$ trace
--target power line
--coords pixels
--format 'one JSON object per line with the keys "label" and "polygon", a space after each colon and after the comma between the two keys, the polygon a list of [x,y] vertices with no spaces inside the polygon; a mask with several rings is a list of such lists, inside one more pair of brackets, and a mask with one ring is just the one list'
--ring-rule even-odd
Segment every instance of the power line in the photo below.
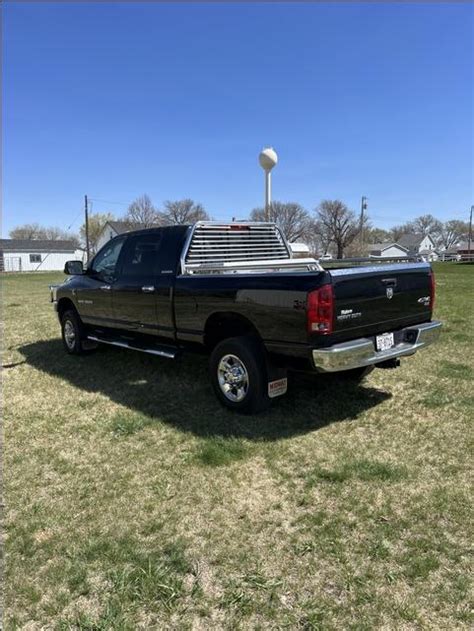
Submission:
{"label": "power line", "polygon": [[79,211],[72,222],[67,226],[66,230],[70,230],[73,225],[77,220],[83,214],[83,210],[81,208],[81,211]]}
{"label": "power line", "polygon": [[132,203],[130,202],[126,202],[128,203],[106,200],[97,198],[93,198],[89,197],[89,200],[104,203],[116,205],[121,205],[129,207],[128,206]]}

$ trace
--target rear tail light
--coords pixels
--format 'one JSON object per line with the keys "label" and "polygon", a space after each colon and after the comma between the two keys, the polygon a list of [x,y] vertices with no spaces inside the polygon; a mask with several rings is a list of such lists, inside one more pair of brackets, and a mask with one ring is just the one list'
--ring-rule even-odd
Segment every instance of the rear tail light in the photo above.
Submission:
{"label": "rear tail light", "polygon": [[334,302],[333,288],[331,284],[326,284],[315,290],[308,293],[306,310],[307,316],[307,327],[308,333],[316,333],[324,335],[331,334],[333,330]]}
{"label": "rear tail light", "polygon": [[433,270],[430,270],[429,279],[430,277],[430,305],[432,312],[434,309],[435,301],[436,287],[435,278]]}

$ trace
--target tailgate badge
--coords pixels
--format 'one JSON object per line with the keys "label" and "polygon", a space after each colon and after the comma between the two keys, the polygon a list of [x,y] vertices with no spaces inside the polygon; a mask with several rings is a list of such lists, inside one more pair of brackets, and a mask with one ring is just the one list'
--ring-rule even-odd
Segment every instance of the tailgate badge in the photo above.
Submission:
{"label": "tailgate badge", "polygon": [[431,301],[431,300],[430,296],[422,296],[424,297],[420,297],[417,302],[423,305],[424,306],[429,306]]}
{"label": "tailgate badge", "polygon": [[353,312],[353,309],[341,309],[340,313],[337,317],[338,322],[339,321],[343,321],[355,319],[359,318],[363,315],[362,314],[361,312]]}
{"label": "tailgate badge", "polygon": [[393,298],[394,292],[393,288],[392,287],[388,287],[387,289],[386,287],[386,295],[389,300]]}

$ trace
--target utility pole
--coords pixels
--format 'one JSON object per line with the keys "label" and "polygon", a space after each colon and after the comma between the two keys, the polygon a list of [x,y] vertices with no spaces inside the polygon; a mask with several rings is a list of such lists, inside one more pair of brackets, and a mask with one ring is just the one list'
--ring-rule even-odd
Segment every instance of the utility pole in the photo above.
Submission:
{"label": "utility pole", "polygon": [[469,231],[468,244],[468,255],[470,261],[471,259],[471,252],[472,232],[472,221],[474,205],[472,205],[470,211]]}
{"label": "utility pole", "polygon": [[361,200],[360,221],[360,228],[359,226],[360,234],[360,242],[362,246],[363,244],[363,237],[364,215],[364,211],[367,210],[367,199],[369,199],[365,196],[362,196]]}
{"label": "utility pole", "polygon": [[89,233],[88,211],[88,199],[87,195],[84,196],[85,208],[85,233],[86,243],[87,263],[88,263],[90,259],[90,254]]}

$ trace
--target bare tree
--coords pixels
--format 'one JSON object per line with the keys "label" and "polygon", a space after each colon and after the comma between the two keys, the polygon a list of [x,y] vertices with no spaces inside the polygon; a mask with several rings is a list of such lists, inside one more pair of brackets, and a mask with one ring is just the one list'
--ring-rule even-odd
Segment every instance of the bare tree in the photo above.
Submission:
{"label": "bare tree", "polygon": [[413,220],[412,224],[415,232],[421,234],[425,236],[429,234],[431,235],[435,235],[439,234],[441,227],[441,222],[430,214],[426,215],[422,215]]}
{"label": "bare tree", "polygon": [[50,227],[44,227],[36,223],[34,224],[26,224],[12,229],[9,233],[10,238],[15,239],[47,240],[66,240],[73,241],[77,246],[79,243],[79,235],[70,232],[61,228],[52,226]]}
{"label": "bare tree", "polygon": [[190,199],[182,199],[184,200],[170,201],[165,201],[163,210],[160,214],[163,222],[167,224],[191,224],[200,221],[205,221],[211,219],[201,204],[197,203]]}
{"label": "bare tree", "polygon": [[[316,209],[318,224],[335,245],[338,259],[343,258],[345,248],[352,243],[360,231],[360,223],[353,211],[349,210],[345,204],[339,200],[323,200]],[[365,218],[363,227],[368,224],[368,219]]]}
{"label": "bare tree", "polygon": [[412,234],[416,232],[413,223],[407,221],[407,223],[394,226],[390,230],[391,239],[396,243],[403,235],[408,234]]}
{"label": "bare tree", "polygon": [[468,234],[469,228],[469,223],[458,220],[450,220],[442,223],[439,235],[439,243],[444,249],[448,249],[460,242]]}
{"label": "bare tree", "polygon": [[10,238],[15,239],[38,239],[42,238],[41,234],[42,234],[43,229],[37,222],[32,224],[26,224],[13,228],[9,233]]}
{"label": "bare tree", "polygon": [[[310,234],[311,228],[311,223],[309,214],[302,206],[297,203],[285,203],[276,201],[271,204],[269,220],[277,224],[289,242],[293,242],[303,238]],[[266,221],[265,209],[261,208],[254,208],[250,214],[251,221]]]}
{"label": "bare tree", "polygon": [[81,239],[79,234],[70,232],[66,230],[52,228],[48,228],[45,233],[48,240],[63,240],[72,241],[75,246],[79,247],[81,243]]}
{"label": "bare tree", "polygon": [[[115,217],[110,213],[95,213],[89,214],[88,221],[89,242],[90,246],[91,254],[95,254],[97,250],[98,241],[103,229],[108,221],[114,221]],[[80,229],[80,233],[83,240],[85,243],[85,224]]]}
{"label": "bare tree", "polygon": [[381,243],[386,242],[392,239],[392,235],[391,231],[375,227],[365,229],[364,236],[365,234],[365,241],[370,244],[377,243]]}
{"label": "bare tree", "polygon": [[52,226],[44,228],[41,232],[42,238],[49,240],[65,240],[74,241],[75,245],[79,245],[80,241],[79,235],[57,227]]}
{"label": "bare tree", "polygon": [[132,202],[128,208],[124,220],[132,227],[139,225],[142,227],[148,228],[155,225],[159,225],[163,223],[161,213],[156,209],[148,195],[144,194]]}
{"label": "bare tree", "polygon": [[307,231],[304,236],[304,242],[308,245],[310,252],[313,256],[319,256],[326,253],[329,247],[331,240],[324,232],[322,228],[316,220],[310,218]]}

